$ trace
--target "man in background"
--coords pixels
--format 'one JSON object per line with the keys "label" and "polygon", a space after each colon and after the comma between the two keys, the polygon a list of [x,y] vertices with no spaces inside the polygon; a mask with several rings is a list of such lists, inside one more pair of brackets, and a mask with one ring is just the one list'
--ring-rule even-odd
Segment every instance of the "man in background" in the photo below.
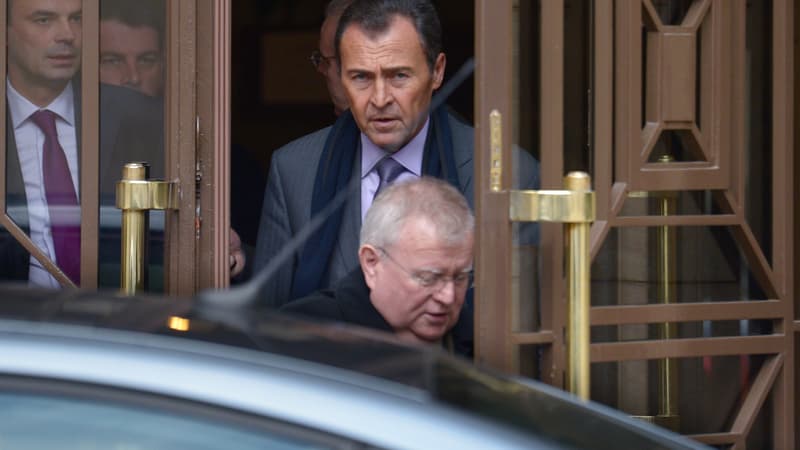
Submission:
{"label": "man in background", "polygon": [[[146,95],[161,99],[164,91],[165,70],[164,59],[164,28],[165,4],[163,0],[102,0],[100,12],[100,76],[101,82],[133,89]],[[235,230],[231,229],[229,246],[231,277],[236,277],[246,268],[246,258],[241,239]],[[234,210],[232,220],[234,227],[237,223]],[[233,164],[235,173],[237,164],[234,154]],[[237,199],[237,194],[233,191],[232,197]]]}
{"label": "man in background", "polygon": [[348,108],[348,101],[341,82],[339,67],[334,44],[336,31],[341,15],[353,0],[333,0],[326,6],[325,17],[320,30],[319,49],[312,52],[311,61],[318,72],[324,76],[328,92],[334,107],[334,113],[337,117]]}
{"label": "man in background", "polygon": [[164,54],[163,50],[164,4],[163,0],[102,0],[100,11],[100,80],[104,83],[128,87],[153,97],[163,96],[164,80]]}

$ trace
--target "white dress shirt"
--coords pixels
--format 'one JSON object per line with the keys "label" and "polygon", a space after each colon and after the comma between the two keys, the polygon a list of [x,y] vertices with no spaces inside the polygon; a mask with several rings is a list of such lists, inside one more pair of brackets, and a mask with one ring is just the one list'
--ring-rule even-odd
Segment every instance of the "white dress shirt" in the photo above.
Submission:
{"label": "white dress shirt", "polygon": [[[32,114],[41,109],[48,109],[56,114],[56,126],[59,142],[65,152],[76,194],[79,196],[78,176],[79,170],[73,91],[71,82],[53,102],[43,108],[39,108],[16,91],[7,79],[7,96],[12,125],[25,188],[27,203],[30,235],[32,242],[54,261],[56,259],[50,224],[50,220],[44,185],[42,164],[43,158],[44,133],[29,119]],[[32,255],[30,259],[29,284],[57,288],[61,285],[43,267]]]}

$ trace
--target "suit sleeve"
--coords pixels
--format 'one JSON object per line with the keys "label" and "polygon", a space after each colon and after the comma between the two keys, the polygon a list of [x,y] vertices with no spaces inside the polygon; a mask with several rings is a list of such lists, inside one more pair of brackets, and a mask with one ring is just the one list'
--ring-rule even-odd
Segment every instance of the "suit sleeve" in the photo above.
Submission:
{"label": "suit sleeve", "polygon": [[271,307],[279,307],[289,301],[294,268],[296,264],[296,253],[286,254],[279,254],[292,236],[291,227],[280,167],[280,161],[275,153],[273,156],[264,196],[262,211],[259,226],[254,262],[254,277],[262,278],[261,272],[266,269],[272,272],[262,290],[262,304]]}
{"label": "suit sleeve", "polygon": [[5,281],[9,280],[26,281],[28,278],[30,255],[24,248],[4,227],[0,226],[0,280]]}

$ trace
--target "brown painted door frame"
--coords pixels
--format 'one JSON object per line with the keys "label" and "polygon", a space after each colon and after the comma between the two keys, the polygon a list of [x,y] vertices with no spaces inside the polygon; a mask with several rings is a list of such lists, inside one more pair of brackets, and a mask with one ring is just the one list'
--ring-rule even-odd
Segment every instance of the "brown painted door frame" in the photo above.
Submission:
{"label": "brown painted door frame", "polygon": [[[770,248],[761,249],[746,220],[744,164],[745,72],[744,44],[746,9],[744,0],[699,0],[692,2],[682,23],[662,24],[650,0],[596,0],[591,7],[591,117],[592,175],[598,203],[598,219],[592,230],[592,256],[596,258],[611,230],[638,227],[728,227],[743,250],[756,279],[766,287],[767,301],[623,305],[595,306],[590,313],[593,327],[670,322],[769,320],[770,334],[601,343],[591,345],[592,364],[664,358],[699,358],[723,355],[764,355],[762,363],[726,431],[692,436],[709,444],[745,448],[754,423],[764,408],[771,418],[771,440],[776,448],[794,448],[796,411],[795,339],[800,326],[795,319],[793,249],[795,208],[790,187],[795,184],[793,141],[794,99],[794,3],[788,0],[773,0],[766,39],[771,55],[771,119],[769,134],[772,158],[766,182],[771,182]],[[519,310],[513,299],[511,227],[508,218],[510,178],[503,177],[500,191],[491,191],[490,165],[493,148],[489,115],[496,111],[502,119],[503,174],[511,173],[512,125],[519,93],[515,91],[515,30],[522,2],[511,0],[476,0],[475,178],[478,243],[476,250],[476,357],[479,362],[505,370],[520,371],[522,346],[539,346],[541,379],[562,387],[565,364],[562,335],[565,322],[562,233],[559,225],[543,225],[540,249],[540,327],[536,332],[515,331]],[[539,121],[543,189],[559,189],[564,171],[565,90],[564,49],[566,0],[538,1],[540,25]],[[702,190],[722,192],[722,213],[661,218],[654,216],[625,216],[621,213],[626,197],[635,192],[666,190]],[[697,159],[658,168],[647,160],[648,144],[662,129],[698,135]],[[685,84],[680,75],[693,68],[696,60],[698,83]],[[648,31],[648,63],[642,61],[644,20]],[[702,46],[702,57],[694,60],[695,43]],[[700,131],[691,124],[701,120],[707,129]]]}
{"label": "brown painted door frame", "polygon": [[179,212],[168,215],[166,236],[165,279],[166,292],[172,295],[190,295],[202,289],[227,287],[229,282],[228,248],[229,218],[230,102],[230,52],[231,0],[178,0],[167,2],[168,34],[168,63],[166,121],[167,177],[179,181],[181,194]]}

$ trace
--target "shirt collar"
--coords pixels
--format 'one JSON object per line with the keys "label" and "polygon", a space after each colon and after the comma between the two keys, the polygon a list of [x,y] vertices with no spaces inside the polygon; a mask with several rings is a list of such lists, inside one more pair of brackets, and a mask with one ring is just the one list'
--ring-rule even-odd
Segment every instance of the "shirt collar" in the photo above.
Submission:
{"label": "shirt collar", "polygon": [[41,109],[46,109],[51,111],[57,115],[71,126],[75,126],[74,115],[74,95],[71,80],[67,85],[63,91],[48,105],[43,108],[40,108],[31,102],[16,90],[7,78],[7,97],[12,120],[13,127],[16,129],[35,112]]}
{"label": "shirt collar", "polygon": [[370,141],[368,137],[362,131],[361,136],[362,155],[361,174],[362,178],[366,177],[374,168],[377,163],[386,156],[390,155],[408,171],[413,173],[417,176],[421,176],[422,170],[422,162],[425,142],[427,137],[430,118],[427,118],[423,126],[416,136],[403,147],[394,153],[390,153],[380,148]]}

